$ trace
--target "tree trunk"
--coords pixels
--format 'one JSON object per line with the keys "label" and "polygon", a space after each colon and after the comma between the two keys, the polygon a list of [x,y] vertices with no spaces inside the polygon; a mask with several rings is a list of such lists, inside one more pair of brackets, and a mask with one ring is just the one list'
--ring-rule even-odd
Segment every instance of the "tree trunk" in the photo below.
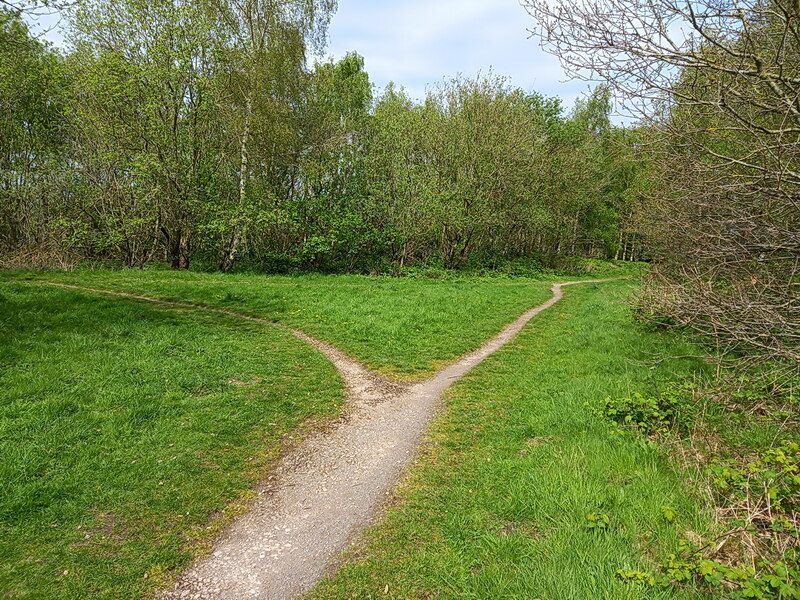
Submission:
{"label": "tree trunk", "polygon": [[178,245],[178,268],[182,270],[188,270],[190,266],[191,254],[191,246],[189,233],[181,232]]}
{"label": "tree trunk", "polygon": [[577,251],[578,234],[580,213],[579,211],[575,213],[572,235],[570,255],[575,256]]}
{"label": "tree trunk", "polygon": [[180,231],[172,235],[168,236],[168,251],[170,263],[172,268],[178,270],[186,270],[190,267],[191,251],[190,237],[186,232]]}
{"label": "tree trunk", "polygon": [[252,96],[248,96],[246,106],[245,124],[240,143],[240,163],[239,194],[230,242],[220,263],[220,270],[224,272],[230,271],[235,261],[241,242],[242,235],[241,218],[241,211],[245,204],[249,174],[249,156],[248,147],[252,115]]}

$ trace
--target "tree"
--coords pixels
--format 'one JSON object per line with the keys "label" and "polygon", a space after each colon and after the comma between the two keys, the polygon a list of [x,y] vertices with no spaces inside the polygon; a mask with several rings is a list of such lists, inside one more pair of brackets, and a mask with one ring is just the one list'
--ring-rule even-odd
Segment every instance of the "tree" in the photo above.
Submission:
{"label": "tree", "polygon": [[501,78],[488,77],[470,81],[453,79],[428,96],[425,111],[438,113],[435,118],[438,125],[429,128],[430,150],[436,173],[436,187],[434,194],[441,229],[440,250],[446,266],[460,266],[477,248],[492,254],[502,253],[504,242],[518,224],[517,218],[538,200],[541,182],[536,176],[544,162],[542,120],[521,90],[513,89]]}
{"label": "tree", "polygon": [[321,47],[333,3],[326,0],[240,0],[177,1],[116,0],[87,2],[73,14],[71,40],[75,48],[69,59],[75,73],[76,166],[81,174],[80,202],[95,234],[90,244],[99,252],[123,253],[127,264],[144,264],[161,246],[174,268],[187,268],[196,249],[218,252],[220,269],[230,270],[253,225],[266,230],[293,191],[286,186],[297,159],[302,95],[309,77],[305,66],[307,51]]}
{"label": "tree", "polygon": [[649,146],[653,157],[649,222],[659,225],[650,228],[659,262],[650,298],[657,310],[716,339],[722,349],[750,363],[771,360],[786,367],[770,372],[777,382],[789,380],[800,364],[800,304],[795,290],[800,259],[800,41],[800,4],[795,0],[749,0],[733,3],[679,0],[609,0],[574,3],[531,0],[524,3],[535,18],[545,47],[559,56],[570,71],[607,81],[619,98],[656,138]]}
{"label": "tree", "polygon": [[432,162],[426,157],[424,144],[427,128],[435,126],[423,113],[423,109],[415,105],[405,92],[390,83],[381,97],[377,100],[373,116],[370,120],[364,150],[366,189],[372,209],[374,227],[381,232],[382,240],[388,251],[390,259],[398,262],[401,267],[415,258],[424,260],[431,255],[431,237],[435,238],[436,225],[431,198],[433,170]]}
{"label": "tree", "polygon": [[18,13],[0,9],[0,246],[17,250],[30,250],[37,246],[41,254],[54,244],[45,234],[59,202],[59,188],[62,183],[57,165],[61,160],[66,125],[64,116],[66,79],[61,57],[44,44],[32,36]]}
{"label": "tree", "polygon": [[[246,231],[247,220],[244,215],[252,170],[259,165],[265,175],[273,165],[266,163],[255,165],[251,159],[251,146],[255,136],[263,136],[262,143],[274,143],[279,133],[270,129],[276,108],[283,98],[293,95],[292,85],[301,78],[307,49],[320,49],[325,41],[328,22],[336,7],[336,0],[213,0],[217,16],[226,33],[231,55],[235,57],[234,70],[237,76],[230,80],[234,110],[230,115],[236,115],[238,122],[234,127],[238,132],[239,163],[237,213],[232,218],[228,241],[220,263],[220,270],[227,271],[232,267]],[[253,131],[260,126],[261,131]]]}
{"label": "tree", "polygon": [[364,171],[364,140],[372,102],[372,87],[361,56],[352,52],[337,62],[331,61],[317,64],[307,86],[302,116],[300,157],[297,174],[297,195],[292,216],[299,229],[299,260],[319,267],[324,262],[329,266],[339,266],[351,271],[357,262],[373,257],[375,252],[374,214],[367,200]]}
{"label": "tree", "polygon": [[[308,68],[309,57],[320,50],[335,3],[327,0],[86,0],[70,14],[69,49],[62,58],[43,52],[60,66],[60,85],[50,86],[41,60],[10,73],[8,98],[27,98],[9,113],[8,156],[26,157],[5,170],[16,178],[20,165],[31,165],[23,179],[8,185],[10,202],[2,217],[6,246],[24,238],[36,246],[43,239],[77,257],[118,261],[140,267],[155,259],[185,270],[195,261],[228,271],[240,260],[270,269],[294,267],[369,271],[431,260],[456,269],[471,262],[496,266],[502,261],[556,252],[600,256],[616,251],[619,216],[627,182],[611,149],[607,94],[599,89],[567,116],[557,100],[511,87],[504,79],[492,76],[445,81],[418,104],[391,85],[375,103],[363,59],[355,53]],[[34,104],[46,128],[19,107]],[[22,198],[37,210],[23,210]],[[36,215],[22,224],[19,215]]]}
{"label": "tree", "polygon": [[608,184],[620,168],[611,158],[608,142],[611,130],[607,91],[599,89],[566,118],[558,101],[510,87],[503,78],[487,77],[473,80],[453,79],[431,91],[422,105],[415,105],[403,94],[390,86],[376,106],[365,145],[368,192],[383,218],[379,227],[393,239],[392,259],[401,265],[411,260],[439,259],[446,267],[460,267],[474,257],[483,264],[497,264],[500,260],[551,252],[613,254],[619,214],[617,210],[625,181],[618,179],[616,187]]}
{"label": "tree", "polygon": [[96,242],[101,250],[108,246],[123,248],[128,264],[144,264],[161,241],[167,257],[174,268],[189,268],[197,227],[206,204],[215,201],[223,186],[220,181],[221,134],[213,96],[216,68],[213,49],[216,42],[214,25],[199,3],[166,1],[116,0],[112,2],[88,2],[74,15],[71,39],[75,48],[70,59],[75,75],[76,166],[87,185],[82,187],[83,210],[101,236]]}

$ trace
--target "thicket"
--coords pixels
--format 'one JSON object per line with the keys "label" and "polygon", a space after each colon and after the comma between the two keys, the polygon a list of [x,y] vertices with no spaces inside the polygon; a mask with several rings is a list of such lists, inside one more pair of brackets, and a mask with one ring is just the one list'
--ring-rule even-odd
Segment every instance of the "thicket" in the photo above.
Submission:
{"label": "thicket", "polygon": [[68,13],[67,49],[59,52],[31,36],[18,12],[0,6],[0,248],[6,264],[71,264],[84,259],[115,261],[133,267],[160,260],[180,269],[197,263],[229,271],[236,263],[271,272],[299,268],[365,272],[425,264],[443,267],[493,266],[520,258],[540,259],[554,255],[631,259],[644,256],[631,227],[639,171],[633,133],[609,124],[609,91],[600,87],[567,113],[558,100],[517,89],[496,75],[443,81],[419,103],[392,85],[377,95],[357,53],[335,62],[309,63],[324,47],[327,24],[336,4],[328,0],[240,1],[115,0],[82,2]]}
{"label": "thicket", "polygon": [[648,240],[655,264],[644,305],[653,318],[691,329],[714,341],[718,353],[746,368],[760,367],[765,378],[784,391],[796,384],[800,359],[800,294],[797,287],[800,270],[800,4],[795,0],[747,0],[740,2],[665,0],[622,0],[551,3],[540,0],[524,2],[538,21],[545,48],[557,54],[573,73],[605,80],[622,104],[641,121],[648,167],[638,226]]}

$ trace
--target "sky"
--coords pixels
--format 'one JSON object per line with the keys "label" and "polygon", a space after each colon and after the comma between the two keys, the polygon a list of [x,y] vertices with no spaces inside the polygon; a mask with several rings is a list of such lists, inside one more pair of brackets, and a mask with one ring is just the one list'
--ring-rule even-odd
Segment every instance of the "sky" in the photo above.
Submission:
{"label": "sky", "polygon": [[517,0],[339,0],[339,8],[331,23],[329,54],[338,59],[349,51],[355,51],[365,57],[366,69],[374,83],[383,88],[390,80],[404,87],[414,99],[424,97],[426,88],[446,78],[460,74],[470,77],[490,71],[498,75],[509,76],[513,85],[552,96],[560,96],[570,107],[576,97],[588,90],[586,82],[568,80],[557,59],[541,50],[537,40],[531,37],[528,29],[534,26],[533,20]]}
{"label": "sky", "polygon": [[[557,59],[541,50],[536,39],[530,37],[528,29],[533,27],[534,22],[517,0],[339,0],[339,7],[331,22],[327,57],[340,58],[350,51],[355,51],[364,56],[367,71],[373,83],[381,90],[391,81],[405,88],[412,98],[420,99],[424,97],[426,89],[448,77],[459,75],[470,77],[490,72],[510,77],[512,84],[524,89],[562,98],[566,106],[572,106],[575,99],[589,90],[587,82],[568,80]],[[47,37],[59,45],[62,41],[57,28],[45,33]],[[53,23],[50,17],[45,23]]]}

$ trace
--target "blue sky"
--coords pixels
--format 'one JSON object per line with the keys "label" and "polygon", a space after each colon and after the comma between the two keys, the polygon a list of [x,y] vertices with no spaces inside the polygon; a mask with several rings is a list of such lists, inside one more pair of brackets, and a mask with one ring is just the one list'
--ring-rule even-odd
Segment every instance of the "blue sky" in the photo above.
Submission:
{"label": "blue sky", "polygon": [[415,98],[423,97],[427,86],[458,74],[472,76],[492,70],[495,74],[510,76],[513,84],[522,88],[560,97],[570,106],[576,97],[589,89],[584,81],[568,81],[557,59],[543,52],[527,30],[533,26],[532,19],[516,0],[339,0],[339,8],[331,23],[329,53],[337,59],[349,51],[356,51],[365,57],[366,67],[373,81],[381,88],[391,81],[403,86]]}
{"label": "blue sky", "polygon": [[[448,77],[460,74],[469,77],[492,70],[495,74],[509,76],[513,84],[528,90],[561,97],[567,106],[571,106],[575,98],[589,89],[583,81],[568,81],[557,60],[540,49],[537,40],[528,37],[534,22],[517,0],[339,0],[339,8],[332,21],[329,37],[328,55],[338,59],[350,50],[365,56],[366,68],[373,82],[381,89],[390,81],[402,86],[416,99],[424,97],[426,88]],[[60,44],[60,36],[55,29],[46,36]]]}

